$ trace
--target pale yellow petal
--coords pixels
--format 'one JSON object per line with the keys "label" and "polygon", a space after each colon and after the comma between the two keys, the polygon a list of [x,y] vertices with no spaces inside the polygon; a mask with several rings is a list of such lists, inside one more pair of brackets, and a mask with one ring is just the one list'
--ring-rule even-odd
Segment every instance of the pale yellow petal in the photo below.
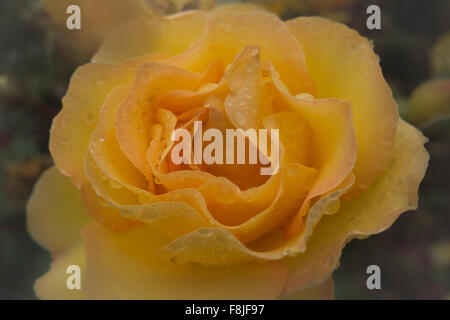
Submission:
{"label": "pale yellow petal", "polygon": [[96,126],[100,110],[108,94],[116,87],[131,83],[136,72],[136,68],[142,63],[148,62],[158,58],[156,54],[131,61],[121,66],[114,66],[102,64],[96,64],[90,63],[78,68],[73,75],[70,82],[68,90],[62,102],[63,107],[60,113],[54,118],[51,129],[50,140],[50,150],[56,165],[61,172],[69,176],[76,185],[80,186],[84,176],[82,169],[83,158],[88,146],[89,140],[92,132]]}
{"label": "pale yellow petal", "polygon": [[[84,298],[83,289],[84,291],[85,261],[85,251],[81,239],[77,243],[54,256],[50,268],[46,273],[36,280],[34,287],[37,296],[41,299],[51,300],[82,299]],[[67,268],[73,265],[80,267],[80,275],[81,289],[67,289],[67,280],[73,273],[67,273]]]}
{"label": "pale yellow petal", "polygon": [[111,232],[97,224],[90,224],[83,232],[87,250],[86,289],[86,297],[92,299],[273,299],[278,297],[283,287],[286,277],[285,269],[281,263],[277,262],[262,264],[250,263],[228,268],[207,267],[191,264],[180,265],[166,260],[158,251],[167,241],[145,227],[134,228],[128,232],[117,234]]}
{"label": "pale yellow petal", "polygon": [[427,167],[429,156],[422,144],[427,141],[419,131],[404,121],[400,120],[396,137],[393,157],[386,168],[375,181],[373,185],[357,198],[343,201],[340,209],[336,214],[323,217],[308,242],[306,252],[284,260],[291,273],[283,294],[288,295],[298,290],[303,290],[320,283],[330,276],[331,272],[337,267],[342,249],[348,241],[355,237],[364,238],[369,235],[381,232],[390,227],[400,214],[408,210],[417,209],[418,195],[418,188]]}
{"label": "pale yellow petal", "polygon": [[327,19],[316,17],[300,17],[287,22],[288,27],[303,46],[309,71],[317,86],[317,98],[327,98],[331,97],[345,100],[351,103],[358,149],[354,171],[356,179],[355,185],[349,194],[354,195],[368,187],[379,173],[383,170],[391,156],[394,144],[394,140],[398,117],[398,109],[390,89],[383,76],[378,60],[369,41],[344,25]]}
{"label": "pale yellow petal", "polygon": [[30,233],[34,239],[42,246],[53,253],[59,252],[80,241],[80,231],[83,226],[91,220],[83,207],[79,191],[76,187],[72,185],[69,178],[61,174],[56,167],[52,167],[44,172],[36,184],[27,206],[27,226]]}

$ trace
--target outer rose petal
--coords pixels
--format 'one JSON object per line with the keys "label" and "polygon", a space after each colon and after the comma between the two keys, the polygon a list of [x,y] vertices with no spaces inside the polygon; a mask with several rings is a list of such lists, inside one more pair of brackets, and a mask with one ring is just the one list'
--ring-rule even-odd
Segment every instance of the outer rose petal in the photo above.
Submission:
{"label": "outer rose petal", "polygon": [[74,184],[80,186],[84,178],[82,170],[84,154],[87,148],[90,136],[96,125],[100,109],[110,91],[119,86],[131,83],[134,77],[137,68],[140,64],[158,59],[161,56],[155,55],[149,55],[136,60],[131,61],[121,66],[115,66],[100,64],[88,64],[81,67],[76,70],[71,79],[68,91],[63,99],[63,109],[54,119],[52,125],[50,139],[50,151],[57,167],[62,173],[71,177]]}
{"label": "outer rose petal", "polygon": [[33,238],[42,246],[50,251],[54,259],[48,272],[39,278],[35,284],[35,290],[38,297],[42,299],[79,299],[83,297],[82,290],[67,290],[65,278],[67,280],[66,268],[70,265],[76,264],[83,269],[85,256],[80,233],[83,226],[92,220],[84,210],[78,190],[71,184],[70,179],[60,173],[57,168],[53,167],[44,172],[35,186],[27,207],[27,223],[28,229]]}
{"label": "outer rose petal", "polygon": [[[64,299],[83,299],[84,282],[83,284],[85,265],[85,253],[84,246],[80,240],[79,243],[59,254],[55,256],[49,271],[38,279],[37,280],[34,287],[36,294],[40,299],[49,299],[53,300]],[[66,272],[68,266],[75,265],[80,266],[81,272],[81,290],[69,290],[66,285],[66,280],[69,276]]]}
{"label": "outer rose petal", "polygon": [[111,33],[102,45],[97,54],[93,57],[93,62],[100,63],[119,64],[133,58],[156,52],[160,52],[168,56],[177,54],[188,48],[193,41],[199,38],[202,34],[205,26],[207,13],[203,11],[190,11],[160,18],[148,19],[137,19],[119,28]]}
{"label": "outer rose petal", "polygon": [[351,102],[358,148],[357,159],[354,169],[356,180],[355,185],[350,193],[355,194],[367,188],[387,164],[393,149],[395,133],[398,117],[398,109],[389,87],[383,77],[377,58],[368,40],[358,35],[358,33],[341,24],[326,19],[314,17],[310,18],[301,17],[287,22],[288,27],[301,43],[306,56],[308,69],[312,77],[317,82],[317,98],[333,97],[346,100]]}
{"label": "outer rose petal", "polygon": [[44,172],[36,184],[27,206],[27,223],[28,229],[33,238],[42,246],[53,253],[57,253],[77,243],[81,240],[80,235],[80,230],[85,224],[91,220],[84,210],[78,190],[73,186],[68,178],[63,175],[54,167],[53,167]]}
{"label": "outer rose petal", "polygon": [[123,216],[122,215],[119,210],[105,204],[102,205],[99,201],[98,196],[93,189],[89,182],[83,182],[80,190],[84,206],[87,212],[99,223],[103,225],[116,232],[120,232],[126,230],[130,228],[136,224],[136,222]]}
{"label": "outer rose petal", "polygon": [[337,266],[342,249],[351,238],[363,238],[369,235],[381,232],[388,228],[402,212],[416,208],[418,200],[417,190],[427,168],[429,156],[422,144],[427,140],[419,131],[400,119],[398,126],[393,157],[386,168],[366,191],[358,197],[350,200],[343,201],[339,212],[333,215],[323,217],[309,240],[306,252],[295,257],[284,260],[290,271],[290,276],[283,294],[288,295],[296,291],[305,289],[324,281]]}
{"label": "outer rose petal", "polygon": [[144,226],[137,227],[127,232],[116,234],[97,224],[90,224],[83,231],[87,253],[86,286],[86,298],[103,299],[249,299],[272,299],[278,297],[285,282],[286,276],[285,270],[280,262],[272,262],[264,264],[246,264],[230,268],[221,268],[205,267],[189,264],[181,265],[173,263],[161,257],[157,250],[165,244],[166,240]]}

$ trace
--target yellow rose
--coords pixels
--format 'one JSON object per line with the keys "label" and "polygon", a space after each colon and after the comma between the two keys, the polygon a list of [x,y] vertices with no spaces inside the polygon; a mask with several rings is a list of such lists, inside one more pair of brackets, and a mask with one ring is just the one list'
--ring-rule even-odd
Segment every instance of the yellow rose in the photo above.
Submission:
{"label": "yellow rose", "polygon": [[[73,76],[60,113],[54,120],[51,131],[50,147],[56,166],[45,172],[36,186],[28,206],[28,227],[35,240],[51,252],[54,260],[48,272],[37,280],[35,288],[40,298],[196,299],[200,298],[269,299],[286,297],[329,298],[333,295],[332,272],[337,267],[342,248],[353,237],[362,238],[387,229],[403,211],[416,208],[418,186],[427,167],[428,155],[423,146],[425,139],[418,130],[398,118],[397,106],[385,81],[369,41],[343,25],[321,18],[303,17],[284,22],[274,15],[245,6],[219,8],[211,12],[193,11],[152,20],[136,20],[111,34],[90,63],[79,68]],[[175,165],[169,156],[174,143],[170,137],[177,127],[191,129],[194,121],[202,121],[204,128],[279,128],[280,170],[272,176],[259,175],[260,165]],[[82,271],[82,290],[67,290],[66,285],[66,267],[79,264]]]}

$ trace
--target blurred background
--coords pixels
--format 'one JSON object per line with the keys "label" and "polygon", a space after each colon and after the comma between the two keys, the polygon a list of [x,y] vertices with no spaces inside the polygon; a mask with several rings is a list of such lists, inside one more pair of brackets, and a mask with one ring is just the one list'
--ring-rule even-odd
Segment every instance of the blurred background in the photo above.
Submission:
{"label": "blurred background", "polygon": [[[244,1],[259,4],[287,19],[301,15],[320,15],[345,23],[373,41],[386,79],[390,85],[398,102],[401,116],[421,129],[430,140],[426,146],[431,156],[430,166],[420,188],[420,202],[418,211],[403,214],[388,231],[364,240],[354,240],[345,248],[339,269],[334,273],[337,299],[450,299],[450,21],[450,0],[372,0],[250,0]],[[237,1],[191,0],[60,0],[1,0],[0,6],[0,299],[36,299],[33,289],[34,280],[48,269],[51,255],[33,242],[27,231],[25,221],[26,202],[37,178],[52,162],[48,148],[49,130],[52,119],[59,111],[71,75],[78,65],[88,62],[104,35],[120,22],[124,22],[136,15],[170,13],[200,7],[207,9],[216,3],[228,3]],[[84,30],[69,33],[65,27],[66,16],[59,15],[61,5],[66,7],[70,4],[80,4]],[[371,4],[377,4],[381,9],[382,30],[368,30],[366,26],[366,8]],[[381,267],[381,290],[368,290],[366,286],[366,268],[373,263]],[[95,24],[95,14],[100,7],[106,13],[101,27]],[[126,4],[127,10],[119,10]]]}

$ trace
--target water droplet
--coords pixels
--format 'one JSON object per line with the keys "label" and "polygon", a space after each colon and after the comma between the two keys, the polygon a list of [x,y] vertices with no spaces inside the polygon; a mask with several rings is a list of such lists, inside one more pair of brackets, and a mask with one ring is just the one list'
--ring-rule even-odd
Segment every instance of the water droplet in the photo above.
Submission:
{"label": "water droplet", "polygon": [[143,218],[147,221],[152,222],[156,221],[160,216],[160,215],[157,211],[153,210],[142,211],[142,218]]}
{"label": "water droplet", "polygon": [[119,183],[113,180],[110,180],[110,184],[112,188],[117,189],[121,189],[122,187],[123,186]]}
{"label": "water droplet", "polygon": [[171,250],[176,251],[180,251],[185,248],[184,247],[183,243],[179,242],[181,241],[178,241],[171,243],[169,247],[170,247]]}
{"label": "water droplet", "polygon": [[99,196],[97,196],[97,200],[100,205],[104,207],[108,207],[109,205],[107,201],[103,197]]}
{"label": "water droplet", "polygon": [[198,233],[205,236],[208,236],[212,234],[212,231],[209,229],[200,229],[199,228]]}
{"label": "water droplet", "polygon": [[312,94],[306,93],[301,93],[294,96],[298,99],[303,100],[310,102],[314,101],[315,100],[314,96],[310,95]]}
{"label": "water droplet", "polygon": [[218,86],[216,83],[207,83],[203,85],[202,85],[198,91],[199,92],[201,93],[210,91],[214,89]]}
{"label": "water droplet", "polygon": [[244,126],[244,125],[246,122],[247,117],[246,116],[243,112],[237,111],[239,112],[235,112],[234,117],[237,124],[240,127]]}

